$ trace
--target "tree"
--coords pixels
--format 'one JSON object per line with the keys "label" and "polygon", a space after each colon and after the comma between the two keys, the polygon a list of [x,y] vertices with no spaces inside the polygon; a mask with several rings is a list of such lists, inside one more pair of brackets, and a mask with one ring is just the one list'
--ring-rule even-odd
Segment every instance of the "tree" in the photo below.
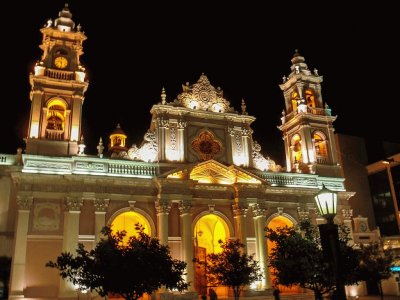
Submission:
{"label": "tree", "polygon": [[[335,290],[335,280],[331,263],[325,260],[321,245],[317,227],[312,225],[309,221],[303,221],[296,227],[285,227],[274,230],[267,228],[267,238],[274,242],[275,246],[271,251],[269,258],[270,262],[269,266],[273,268],[271,273],[276,276],[275,283],[286,286],[298,285],[303,288],[309,289],[313,291],[315,295],[315,299],[322,299],[322,295]],[[358,251],[352,247],[347,245],[349,232],[343,228],[340,235],[340,242],[343,280],[345,284],[354,284],[359,281],[358,274]]]}
{"label": "tree", "polygon": [[49,261],[46,266],[59,269],[61,277],[84,289],[95,291],[101,296],[111,294],[118,295],[128,300],[135,300],[142,297],[144,293],[150,294],[163,286],[169,289],[175,289],[182,291],[189,286],[182,278],[187,263],[172,258],[168,246],[161,245],[158,239],[152,238],[143,232],[143,228],[137,223],[138,236],[129,237],[128,242],[123,238],[127,235],[125,231],[113,233],[110,227],[103,227],[102,232],[106,238],[101,239],[94,250],[86,251],[82,243],[78,245],[77,253],[75,257],[70,253],[61,253],[56,262]]}
{"label": "tree", "polygon": [[11,270],[11,258],[6,256],[0,256],[0,282],[2,282],[4,286],[3,288],[4,288],[3,294],[0,298],[8,299],[8,288]]}
{"label": "tree", "polygon": [[219,243],[222,249],[222,252],[217,254],[208,254],[205,261],[195,260],[199,267],[204,267],[206,272],[207,280],[212,286],[222,285],[233,289],[235,300],[238,300],[243,287],[261,279],[262,275],[258,262],[253,259],[254,255],[249,255],[243,251],[244,246],[239,240],[235,240],[224,242],[219,239]]}
{"label": "tree", "polygon": [[382,280],[390,278],[392,274],[391,267],[394,263],[394,252],[390,249],[383,249],[378,241],[367,245],[360,244],[361,257],[360,262],[360,274],[362,279],[368,281],[372,282],[377,284],[381,298],[383,300],[382,284]]}

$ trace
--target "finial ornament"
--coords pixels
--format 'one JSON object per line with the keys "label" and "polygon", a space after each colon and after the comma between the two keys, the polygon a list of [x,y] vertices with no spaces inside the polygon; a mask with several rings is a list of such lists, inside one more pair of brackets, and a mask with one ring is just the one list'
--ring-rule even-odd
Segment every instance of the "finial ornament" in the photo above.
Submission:
{"label": "finial ornament", "polygon": [[102,140],[102,137],[100,137],[98,147],[97,145],[98,155],[101,159],[103,156],[103,152],[104,148]]}
{"label": "finial ornament", "polygon": [[315,67],[313,71],[315,76],[319,76],[318,73],[318,71]]}
{"label": "finial ornament", "polygon": [[163,105],[166,104],[166,94],[165,89],[163,86],[161,94],[161,98],[162,102],[161,102]]}
{"label": "finial ornament", "polygon": [[52,24],[53,22],[51,18],[47,20],[47,24],[46,27],[48,28],[52,27]]}
{"label": "finial ornament", "polygon": [[77,32],[81,32],[82,27],[79,23],[77,26]]}
{"label": "finial ornament", "polygon": [[285,83],[287,81],[287,77],[285,75],[281,78],[283,79],[283,83]]}
{"label": "finial ornament", "polygon": [[241,106],[242,112],[243,115],[247,115],[248,113],[246,110],[247,107],[245,103],[245,101],[242,97],[242,102]]}
{"label": "finial ornament", "polygon": [[82,134],[81,137],[81,138],[78,144],[78,155],[84,155],[84,150],[86,146],[84,142],[84,138]]}
{"label": "finial ornament", "polygon": [[65,3],[65,8],[68,8],[69,4],[67,3]]}

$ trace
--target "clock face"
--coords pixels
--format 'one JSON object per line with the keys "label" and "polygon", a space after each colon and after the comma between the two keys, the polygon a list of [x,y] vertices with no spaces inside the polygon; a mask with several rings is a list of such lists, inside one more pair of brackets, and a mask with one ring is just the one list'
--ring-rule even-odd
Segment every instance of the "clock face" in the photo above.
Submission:
{"label": "clock face", "polygon": [[65,57],[61,56],[60,56],[55,58],[54,63],[56,67],[62,69],[66,68],[68,64],[68,61]]}
{"label": "clock face", "polygon": [[361,232],[365,232],[367,230],[367,226],[365,222],[360,222],[359,227]]}

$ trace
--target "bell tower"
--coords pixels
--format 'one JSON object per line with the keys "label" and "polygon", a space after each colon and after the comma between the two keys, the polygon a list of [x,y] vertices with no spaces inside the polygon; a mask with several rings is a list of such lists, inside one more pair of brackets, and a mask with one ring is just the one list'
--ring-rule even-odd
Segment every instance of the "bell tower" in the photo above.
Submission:
{"label": "bell tower", "polygon": [[31,110],[29,123],[28,136],[26,140],[26,154],[65,156],[77,155],[78,150],[78,143],[81,136],[81,119],[84,94],[88,87],[88,83],[85,79],[85,69],[80,62],[80,57],[83,53],[83,42],[86,38],[79,24],[76,28],[67,4],[59,13],[59,17],[53,22],[50,18],[41,30],[43,37],[40,47],[43,52],[41,60],[37,62],[29,78],[31,87],[30,97],[31,103]]}
{"label": "bell tower", "polygon": [[333,123],[337,117],[331,115],[331,110],[326,103],[323,102],[321,91],[321,84],[324,78],[319,75],[317,69],[314,69],[312,73],[305,62],[305,58],[296,50],[292,60],[291,72],[288,77],[283,76],[283,83],[279,85],[284,94],[285,108],[282,112],[282,123],[279,127],[283,134],[286,156],[286,169],[291,172],[318,174],[324,176],[340,176],[340,171],[337,155]]}

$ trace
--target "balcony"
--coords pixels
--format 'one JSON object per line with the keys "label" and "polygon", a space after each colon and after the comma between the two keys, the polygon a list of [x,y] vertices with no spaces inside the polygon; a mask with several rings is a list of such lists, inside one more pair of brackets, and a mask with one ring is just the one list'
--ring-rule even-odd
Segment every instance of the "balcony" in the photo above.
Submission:
{"label": "balcony", "polygon": [[[302,114],[308,114],[324,116],[331,116],[331,109],[327,108],[319,108],[307,107],[307,111],[306,112],[302,112]],[[285,121],[284,123],[290,120],[300,113],[296,110],[284,116]]]}
{"label": "balcony", "polygon": [[64,131],[62,130],[50,129],[46,129],[46,139],[55,140],[60,140],[58,141],[64,140]]}
{"label": "balcony", "polygon": [[47,76],[51,78],[65,80],[75,80],[75,72],[69,71],[64,71],[52,69],[46,69],[45,72],[45,76]]}

